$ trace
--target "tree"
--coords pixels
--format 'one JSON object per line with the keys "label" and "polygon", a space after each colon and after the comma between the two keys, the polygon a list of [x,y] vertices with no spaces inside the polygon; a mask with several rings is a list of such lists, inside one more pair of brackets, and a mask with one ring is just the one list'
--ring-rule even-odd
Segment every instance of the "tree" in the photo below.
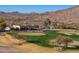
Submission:
{"label": "tree", "polygon": [[6,23],[4,21],[0,21],[0,29],[4,29],[6,27]]}
{"label": "tree", "polygon": [[54,28],[57,29],[58,29],[60,24],[59,25],[59,20],[55,19],[53,19],[52,23]]}
{"label": "tree", "polygon": [[51,22],[50,19],[46,19],[46,21],[44,23],[45,28],[50,29]]}
{"label": "tree", "polygon": [[68,43],[74,42],[73,41],[71,38],[63,36],[59,36],[56,42],[57,44],[63,48],[64,51],[68,46]]}

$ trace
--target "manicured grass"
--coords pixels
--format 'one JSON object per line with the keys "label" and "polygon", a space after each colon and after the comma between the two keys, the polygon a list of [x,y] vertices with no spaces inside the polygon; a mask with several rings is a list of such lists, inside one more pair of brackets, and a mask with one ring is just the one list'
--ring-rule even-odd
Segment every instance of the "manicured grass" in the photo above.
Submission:
{"label": "manicured grass", "polygon": [[79,41],[79,35],[74,34],[72,35],[67,36],[71,38],[74,40],[75,40]]}
{"label": "manicured grass", "polygon": [[[72,38],[74,40],[78,40],[79,42],[79,35],[74,34],[72,35],[68,35],[60,33],[58,33],[58,30],[48,30],[42,33],[46,35],[36,36],[38,35],[34,36],[36,35],[32,36],[34,35],[23,35],[23,31],[21,35],[21,31],[20,34],[20,35],[18,34],[19,32],[11,32],[7,33],[10,34],[16,37],[22,38],[23,39],[30,43],[38,44],[39,45],[47,47],[54,47],[50,45],[49,46],[49,41],[55,39],[60,35],[66,36]],[[27,33],[27,32],[26,31],[26,33]],[[24,34],[25,34],[25,33],[24,32]]]}
{"label": "manicured grass", "polygon": [[[37,44],[43,46],[50,47],[54,47],[50,45],[49,44],[49,40],[55,39],[59,34],[60,33],[56,33],[58,32],[54,30],[52,31],[45,31],[44,34],[46,35],[39,36],[35,35],[37,36],[33,35],[35,36],[31,35],[22,35],[24,33],[22,31],[22,34],[20,32],[20,35],[18,34],[19,32],[10,32],[7,34],[13,35],[13,36],[22,38],[28,42]],[[26,33],[27,33],[27,32],[26,31]]]}
{"label": "manicured grass", "polygon": [[31,36],[42,36],[46,34],[39,32],[41,33],[37,32],[39,33],[35,32],[31,33],[33,32],[19,32],[18,35],[22,35]]}

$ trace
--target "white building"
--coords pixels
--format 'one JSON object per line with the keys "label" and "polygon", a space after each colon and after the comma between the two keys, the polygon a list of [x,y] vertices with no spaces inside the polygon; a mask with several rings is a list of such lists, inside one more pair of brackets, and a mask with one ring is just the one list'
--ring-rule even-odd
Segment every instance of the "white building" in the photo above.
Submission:
{"label": "white building", "polygon": [[6,27],[6,28],[4,29],[8,31],[12,29],[10,27]]}
{"label": "white building", "polygon": [[20,29],[21,27],[18,25],[13,25],[12,28],[16,29]]}

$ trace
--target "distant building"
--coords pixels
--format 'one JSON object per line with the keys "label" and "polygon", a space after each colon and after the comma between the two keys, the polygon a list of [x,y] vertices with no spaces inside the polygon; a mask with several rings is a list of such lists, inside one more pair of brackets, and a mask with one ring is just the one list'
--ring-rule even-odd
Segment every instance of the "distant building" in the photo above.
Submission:
{"label": "distant building", "polygon": [[13,25],[11,28],[11,30],[20,30],[21,28],[21,26],[19,25]]}
{"label": "distant building", "polygon": [[12,29],[9,27],[7,27],[3,30],[10,31]]}

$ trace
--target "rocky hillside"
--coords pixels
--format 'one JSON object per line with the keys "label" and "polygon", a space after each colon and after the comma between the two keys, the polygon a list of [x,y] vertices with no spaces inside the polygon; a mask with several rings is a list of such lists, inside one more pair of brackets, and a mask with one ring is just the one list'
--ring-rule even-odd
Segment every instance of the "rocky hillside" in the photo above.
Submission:
{"label": "rocky hillside", "polygon": [[47,21],[48,18],[50,22],[50,24],[46,24],[50,27],[48,28],[62,28],[69,29],[67,28],[74,29],[79,29],[79,6],[76,6],[74,7],[63,10],[54,11],[40,14],[36,13],[24,14],[15,12],[13,13],[7,13],[1,12],[0,15],[0,20],[4,20],[6,22],[7,26],[11,26],[13,24],[25,25],[30,24],[34,24],[38,25],[42,27],[45,27],[45,23],[44,25],[45,21]]}

